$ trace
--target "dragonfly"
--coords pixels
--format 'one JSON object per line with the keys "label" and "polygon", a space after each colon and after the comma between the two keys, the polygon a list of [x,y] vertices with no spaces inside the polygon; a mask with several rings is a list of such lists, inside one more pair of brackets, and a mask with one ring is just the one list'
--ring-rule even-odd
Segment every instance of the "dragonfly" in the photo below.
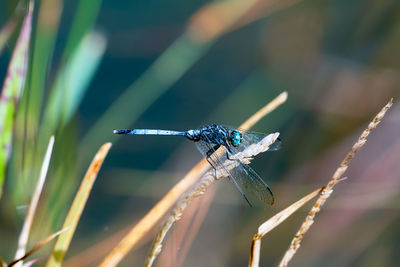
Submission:
{"label": "dragonfly", "polygon": [[[246,195],[256,196],[264,203],[272,205],[274,202],[274,195],[270,188],[267,184],[248,164],[244,164],[240,159],[236,159],[234,155],[242,151],[251,144],[260,142],[266,135],[261,133],[243,130],[225,125],[217,124],[212,124],[197,129],[193,129],[185,131],[163,130],[157,129],[118,129],[113,131],[114,134],[135,135],[152,135],[175,136],[183,136],[191,141],[195,142],[197,148],[215,170],[223,170],[230,181],[234,184],[236,188],[244,198],[251,208],[252,204]],[[274,143],[269,146],[268,151],[279,150],[282,141],[278,138]],[[223,164],[226,159],[234,161],[238,163],[234,168],[228,170]],[[223,154],[215,152],[221,147],[226,148]]]}

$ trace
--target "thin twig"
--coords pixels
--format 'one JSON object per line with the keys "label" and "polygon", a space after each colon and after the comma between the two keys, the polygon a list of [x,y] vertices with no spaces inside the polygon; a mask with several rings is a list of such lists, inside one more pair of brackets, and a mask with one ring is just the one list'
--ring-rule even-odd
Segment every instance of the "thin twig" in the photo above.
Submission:
{"label": "thin twig", "polygon": [[331,194],[335,185],[340,179],[347,169],[349,164],[351,160],[354,156],[357,151],[366,143],[368,135],[380,122],[389,108],[393,105],[393,98],[387,104],[375,117],[369,124],[367,128],[365,129],[344,159],[341,163],[338,169],[336,170],[331,179],[320,195],[313,207],[312,207],[303,223],[293,239],[288,249],[282,259],[279,266],[287,266],[287,265],[299,248],[304,235],[309,229],[314,222],[314,218]]}
{"label": "thin twig", "polygon": [[[168,211],[185,192],[191,188],[210,167],[207,161],[203,159],[188,173],[145,215],[104,259],[99,266],[104,267],[108,267],[115,266],[119,263],[138,241],[142,239],[150,230]],[[240,126],[240,129],[247,130],[261,118],[260,114],[266,115],[285,102],[287,96],[287,92],[283,92],[271,102],[275,104],[269,103]]]}
{"label": "thin twig", "polygon": [[[211,170],[205,174],[192,190],[188,191],[178,203],[164,222],[156,236],[149,253],[145,263],[145,267],[150,267],[153,263],[157,256],[161,251],[162,245],[161,245],[167,233],[174,223],[181,218],[184,210],[194,198],[204,194],[207,187],[217,179],[224,178],[229,174],[225,171],[216,170],[218,171]],[[235,158],[246,164],[250,164],[250,159],[260,153],[267,151],[270,145],[274,143],[278,137],[280,133],[273,133],[262,139],[259,143],[250,145],[242,152],[235,154]],[[238,166],[238,161],[226,160],[224,164],[225,169],[228,171]]]}
{"label": "thin twig", "polygon": [[288,93],[284,91],[262,108],[259,110],[242,124],[239,128],[246,130],[250,129],[251,128],[260,120],[268,114],[287,101]]}
{"label": "thin twig", "polygon": [[[54,143],[54,135],[50,139],[45,156],[43,161],[39,178],[37,182],[36,188],[33,195],[24,223],[18,242],[18,248],[16,252],[15,259],[22,257],[25,253],[30,231],[35,213],[43,187],[46,177],[50,161]],[[22,262],[16,265],[18,266],[22,266]]]}

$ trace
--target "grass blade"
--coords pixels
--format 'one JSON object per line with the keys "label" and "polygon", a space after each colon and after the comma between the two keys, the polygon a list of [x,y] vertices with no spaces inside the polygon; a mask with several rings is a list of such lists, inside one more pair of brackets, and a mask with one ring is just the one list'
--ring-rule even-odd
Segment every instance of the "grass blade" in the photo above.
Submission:
{"label": "grass blade", "polygon": [[98,173],[106,156],[108,152],[111,147],[111,143],[106,143],[99,149],[87,171],[85,176],[77,193],[66,218],[63,228],[70,228],[68,232],[63,233],[58,239],[53,250],[52,254],[49,259],[46,266],[61,266],[64,256],[67,251],[72,238],[89,195]]}
{"label": "grass blade", "polygon": [[63,55],[64,60],[69,57],[73,54],[86,35],[91,32],[95,23],[101,4],[102,0],[82,0],[78,1],[78,5],[76,9],[74,18],[72,20],[73,23],[67,39],[67,43]]}
{"label": "grass blade", "polygon": [[[23,116],[26,116],[25,120],[30,123],[26,127],[26,137],[30,143],[37,143],[37,130],[39,126],[40,116],[43,105],[44,91],[46,87],[46,83],[51,65],[52,58],[60,21],[63,5],[63,0],[42,0],[40,2],[34,40],[33,39],[32,62],[31,72],[29,82],[29,94],[24,98],[25,104],[27,110]],[[47,135],[46,138],[42,144],[44,145],[49,137]],[[31,157],[35,157],[35,155],[28,155]]]}
{"label": "grass blade", "polygon": [[[56,79],[54,87],[51,93],[47,107],[46,107],[44,123],[47,125],[42,128],[51,133],[55,131],[57,127],[61,127],[69,122],[82,100],[85,93],[89,86],[88,86],[94,75],[105,52],[106,42],[104,36],[99,33],[90,33],[83,39],[81,43],[60,71]],[[45,136],[47,134],[41,134]]]}
{"label": "grass blade", "polygon": [[20,97],[23,92],[27,70],[29,54],[29,46],[31,34],[32,22],[33,2],[30,2],[29,10],[25,18],[14,50],[12,56],[8,69],[1,93],[0,100],[0,199],[2,195],[2,189],[5,176],[6,167],[11,153],[12,139],[15,114]]}
{"label": "grass blade", "polygon": [[[18,248],[15,257],[15,259],[22,257],[25,253],[27,243],[31,227],[36,210],[39,200],[43,187],[46,177],[50,161],[54,143],[54,139],[53,135],[50,139],[46,153],[43,162],[39,179],[36,186],[25,220],[18,242]],[[22,260],[20,263],[22,266]]]}

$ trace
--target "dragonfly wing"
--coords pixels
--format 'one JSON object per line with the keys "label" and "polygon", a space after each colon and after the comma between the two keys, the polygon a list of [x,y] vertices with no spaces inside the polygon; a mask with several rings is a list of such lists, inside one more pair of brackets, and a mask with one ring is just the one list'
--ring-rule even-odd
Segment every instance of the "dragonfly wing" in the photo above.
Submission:
{"label": "dragonfly wing", "polygon": [[217,170],[218,169],[221,167],[219,165],[220,161],[219,156],[215,152],[219,148],[202,140],[201,140],[197,142],[195,142],[197,148],[200,152],[204,158],[206,158],[212,167]]}
{"label": "dragonfly wing", "polygon": [[219,148],[205,141],[201,140],[197,142],[196,141],[196,146],[200,152],[208,161],[216,171],[222,171],[223,174],[227,177],[228,177],[229,181],[233,183],[242,196],[244,197],[248,204],[252,207],[252,205],[246,196],[243,190],[238,183],[235,178],[231,171],[233,171],[226,168],[223,163],[223,158],[226,158],[226,154],[224,153],[220,155],[215,151]]}
{"label": "dragonfly wing", "polygon": [[255,196],[263,202],[270,205],[274,204],[274,197],[272,192],[270,188],[264,180],[249,166],[240,162],[238,166],[230,171],[231,176],[239,185],[243,189],[244,193],[250,196]]}
{"label": "dragonfly wing", "polygon": [[[219,155],[216,152],[219,146],[215,146],[210,140],[201,140],[195,143],[201,153],[217,171],[221,171],[230,178],[229,180],[234,184],[237,189],[244,197],[250,206],[252,206],[246,195],[250,197],[256,196],[263,202],[272,205],[274,201],[273,193],[269,187],[259,175],[252,169],[248,165],[244,164],[238,159],[231,161],[238,163],[237,167],[230,168],[223,166],[228,154],[229,158],[235,154],[242,151],[251,144],[261,141],[266,135],[247,131],[242,131],[238,130],[242,133],[243,140],[238,147],[229,146],[230,150],[225,149],[225,153]],[[224,126],[230,131],[235,130],[235,128]]]}

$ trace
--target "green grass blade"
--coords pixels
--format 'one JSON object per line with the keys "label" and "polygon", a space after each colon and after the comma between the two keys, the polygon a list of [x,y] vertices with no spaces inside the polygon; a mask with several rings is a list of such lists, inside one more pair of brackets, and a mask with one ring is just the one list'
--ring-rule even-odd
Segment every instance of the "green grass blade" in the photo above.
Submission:
{"label": "green grass blade", "polygon": [[31,29],[33,6],[33,1],[30,4],[29,10],[25,18],[11,59],[1,93],[0,104],[0,198],[2,194],[2,188],[4,180],[6,167],[11,151],[13,128],[16,108],[25,85],[25,80],[27,71],[29,52],[29,46],[31,34]]}
{"label": "green grass blade", "polygon": [[104,36],[99,33],[90,33],[83,39],[81,43],[69,59],[61,69],[57,77],[47,106],[45,112],[44,123],[46,124],[44,128],[48,133],[44,134],[43,138],[47,138],[47,135],[54,133],[57,127],[61,127],[68,123],[78,107],[94,75],[105,52],[106,42]]}
{"label": "green grass blade", "polygon": [[[26,128],[27,134],[29,138],[28,142],[32,143],[36,142],[35,138],[37,134],[37,130],[39,126],[40,116],[43,100],[44,91],[48,77],[48,72],[52,58],[62,10],[63,2],[60,0],[44,0],[40,2],[40,6],[33,45],[32,58],[32,70],[30,75],[29,90],[29,100],[25,99],[23,101],[29,101],[28,110],[26,113],[27,118],[25,118],[29,123]],[[42,145],[44,149],[47,138]]]}
{"label": "green grass blade", "polygon": [[94,76],[103,57],[106,47],[106,38],[100,33],[93,32],[87,35],[83,40],[79,48],[73,56],[70,63],[67,66],[63,78],[70,83],[69,86],[71,90],[66,90],[70,94],[65,95],[63,109],[62,120],[63,124],[68,122],[77,109],[83,98],[88,88],[91,81]]}
{"label": "green grass blade", "polygon": [[64,59],[70,56],[79,45],[84,37],[90,32],[91,32],[96,20],[99,9],[101,4],[101,0],[82,0],[78,2],[78,6],[75,12],[75,15],[73,19],[73,23],[71,27],[71,30],[68,37],[67,42],[64,53]]}

